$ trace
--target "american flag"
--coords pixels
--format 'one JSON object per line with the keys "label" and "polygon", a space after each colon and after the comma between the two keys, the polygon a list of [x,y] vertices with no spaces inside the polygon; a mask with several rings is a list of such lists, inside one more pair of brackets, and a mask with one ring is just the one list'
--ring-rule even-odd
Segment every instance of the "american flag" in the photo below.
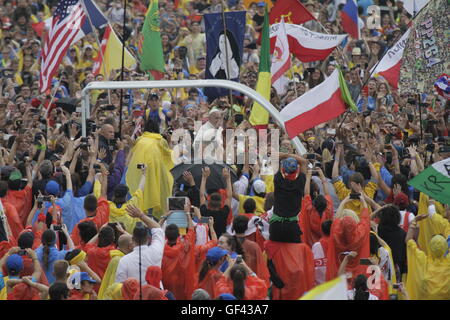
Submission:
{"label": "american flag", "polygon": [[46,37],[46,39],[42,54],[42,59],[40,77],[40,84],[41,92],[44,92],[50,88],[51,81],[68,49],[77,39],[80,33],[84,33],[81,27],[84,23],[86,17],[81,0],[61,0],[53,16],[52,23]]}

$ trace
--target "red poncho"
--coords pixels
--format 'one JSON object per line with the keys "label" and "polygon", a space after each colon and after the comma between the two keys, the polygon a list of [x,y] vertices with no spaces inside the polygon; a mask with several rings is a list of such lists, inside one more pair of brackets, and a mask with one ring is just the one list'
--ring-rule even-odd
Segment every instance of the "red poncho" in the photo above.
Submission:
{"label": "red poncho", "polygon": [[272,285],[272,300],[298,300],[307,291],[314,287],[315,282],[314,265],[314,260],[312,251],[306,244],[300,243],[285,243],[268,240],[265,244],[266,251],[269,259],[271,259],[279,276],[284,283],[284,287],[280,289]]}
{"label": "red poncho", "polygon": [[347,265],[346,272],[352,272],[352,278],[356,277],[355,272],[359,265],[360,258],[368,258],[370,255],[370,229],[369,212],[367,208],[363,208],[359,217],[361,222],[357,223],[352,217],[348,216],[334,220],[331,229],[327,257],[327,274],[326,279],[329,280],[334,279],[337,275],[338,269],[344,257],[341,253],[345,252],[354,251],[359,254],[354,258],[350,259]]}
{"label": "red poncho", "polygon": [[110,211],[109,209],[109,205],[107,201],[104,197],[103,197],[98,200],[97,210],[96,211],[96,215],[91,217],[88,217],[79,221],[79,223],[74,227],[72,232],[71,237],[75,245],[76,246],[80,245],[81,241],[79,234],[78,224],[82,222],[89,221],[90,221],[94,222],[97,227],[97,230],[100,230],[101,226],[102,226],[109,221],[109,215]]}
{"label": "red poncho", "polygon": [[221,272],[216,269],[212,269],[208,271],[203,280],[201,280],[198,284],[198,288],[205,289],[203,290],[207,291],[210,296],[210,297],[214,297],[215,292],[214,291],[217,281],[221,278],[222,274]]}
{"label": "red poncho", "polygon": [[[248,276],[245,282],[245,291],[244,300],[262,300],[266,298],[268,288],[264,280],[258,278],[254,276]],[[214,297],[218,297],[221,294],[230,293],[228,294],[233,294],[233,284],[232,280],[222,275],[216,283],[214,291]]]}
{"label": "red poncho", "polygon": [[329,195],[325,196],[327,203],[327,207],[323,213],[321,218],[313,205],[312,200],[310,195],[306,195],[302,202],[302,206],[299,223],[300,228],[303,233],[301,237],[303,243],[307,244],[310,248],[315,243],[320,240],[323,235],[321,228],[322,223],[327,220],[333,220],[333,203],[331,198]]}
{"label": "red poncho", "polygon": [[209,241],[203,245],[196,245],[195,248],[195,272],[197,273],[200,271],[201,265],[206,258],[207,251],[212,248],[216,246],[217,246],[217,240],[211,240]]}
{"label": "red poncho", "polygon": [[364,274],[368,279],[369,288],[369,292],[373,295],[377,296],[381,300],[389,300],[389,286],[386,280],[381,272],[374,272],[374,270],[377,266],[371,266],[375,268],[370,268],[370,266],[364,265],[359,265],[355,272],[354,278],[360,274]]}
{"label": "red poncho", "polygon": [[[121,290],[122,296],[124,300],[134,300],[139,300],[139,281],[133,278],[129,278],[123,282]],[[136,299],[136,295],[137,295],[137,299]]]}
{"label": "red poncho", "polygon": [[190,299],[198,281],[198,275],[196,271],[195,258],[195,233],[193,229],[189,229],[183,240],[178,239],[177,244],[173,246],[165,245],[161,269],[163,270],[163,275],[162,280],[164,287],[173,293],[177,300],[183,300]]}
{"label": "red poncho", "polygon": [[27,285],[28,284],[22,283],[18,283],[20,284],[15,285],[13,289],[7,296],[7,300],[40,300],[40,295],[38,290]]}
{"label": "red poncho", "polygon": [[270,286],[269,273],[267,266],[267,261],[263,255],[261,250],[257,243],[246,239],[242,244],[243,249],[245,253],[245,261],[251,270],[256,273],[259,278],[264,280],[268,286]]}
{"label": "red poncho", "polygon": [[88,266],[101,278],[103,278],[109,263],[111,259],[110,251],[116,249],[113,244],[106,247],[99,247],[95,244],[86,244],[85,249],[88,259],[87,257]]}
{"label": "red poncho", "polygon": [[[142,300],[168,300],[166,296],[167,290],[162,290],[154,286],[150,285],[144,285],[142,288]],[[136,300],[140,300],[140,294],[139,289],[135,294],[133,299]]]}
{"label": "red poncho", "polygon": [[24,189],[20,190],[8,190],[7,194],[5,197],[6,202],[7,202],[14,206],[20,218],[22,226],[25,225],[32,206],[32,189],[28,184]]}

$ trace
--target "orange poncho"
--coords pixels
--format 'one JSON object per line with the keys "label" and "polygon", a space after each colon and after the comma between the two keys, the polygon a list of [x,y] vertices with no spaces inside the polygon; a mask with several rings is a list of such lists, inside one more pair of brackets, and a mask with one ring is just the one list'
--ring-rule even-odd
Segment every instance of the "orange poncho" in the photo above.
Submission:
{"label": "orange poncho", "polygon": [[[264,280],[258,278],[254,276],[248,276],[245,282],[245,291],[244,300],[262,300],[266,298],[268,288]],[[214,297],[218,297],[221,294],[230,293],[228,294],[233,294],[233,284],[232,280],[222,275],[216,283],[214,291]]]}
{"label": "orange poncho", "polygon": [[333,203],[331,198],[329,195],[325,196],[327,203],[327,207],[323,213],[321,218],[313,205],[312,200],[310,195],[306,195],[302,202],[302,206],[299,223],[301,230],[303,233],[301,237],[302,238],[302,242],[306,244],[310,247],[312,247],[314,243],[318,242],[323,235],[321,228],[322,223],[327,220],[333,220]]}
{"label": "orange poncho", "polygon": [[18,283],[20,284],[15,285],[13,289],[7,296],[7,300],[40,300],[40,295],[38,290],[27,285],[28,284],[22,283]]}
{"label": "orange poncho", "polygon": [[195,233],[193,229],[189,229],[183,240],[178,239],[177,244],[173,246],[165,245],[161,269],[163,270],[163,275],[162,280],[164,287],[173,293],[177,300],[183,300],[190,299],[193,292],[197,285],[198,279],[198,275],[196,271],[195,256]]}
{"label": "orange poncho", "polygon": [[306,244],[300,243],[285,243],[268,240],[265,244],[267,254],[275,266],[277,273],[283,282],[284,283],[284,287],[280,289],[273,286],[272,289],[272,300],[298,300],[307,291],[314,287],[315,281],[314,259],[312,251]]}
{"label": "orange poncho", "polygon": [[217,282],[220,278],[222,275],[222,273],[216,269],[212,269],[207,272],[207,273],[204,278],[198,284],[198,288],[205,289],[203,290],[207,291],[210,296],[210,297],[214,297],[214,290]]}
{"label": "orange poncho", "polygon": [[89,267],[102,279],[106,270],[111,259],[110,251],[115,249],[115,245],[110,245],[106,247],[98,247],[94,244],[88,244],[84,247],[87,254],[88,259],[87,260]]}
{"label": "orange poncho", "polygon": [[264,280],[268,286],[270,286],[269,273],[267,266],[267,262],[263,255],[259,245],[255,242],[246,239],[242,244],[245,254],[245,261],[251,270],[256,273],[259,278]]}
{"label": "orange poncho", "polygon": [[359,223],[355,221],[353,217],[348,216],[341,218],[334,219],[331,229],[327,257],[327,269],[326,280],[333,280],[337,275],[338,269],[344,257],[341,253],[345,252],[354,251],[359,254],[354,258],[349,260],[346,270],[348,272],[352,272],[352,278],[356,278],[356,272],[361,258],[370,258],[370,229],[369,212],[367,208],[366,208],[361,211]]}
{"label": "orange poncho", "polygon": [[6,197],[5,195],[5,200],[15,207],[20,218],[22,226],[26,224],[27,219],[32,207],[32,188],[27,185],[24,189],[20,190],[8,190]]}

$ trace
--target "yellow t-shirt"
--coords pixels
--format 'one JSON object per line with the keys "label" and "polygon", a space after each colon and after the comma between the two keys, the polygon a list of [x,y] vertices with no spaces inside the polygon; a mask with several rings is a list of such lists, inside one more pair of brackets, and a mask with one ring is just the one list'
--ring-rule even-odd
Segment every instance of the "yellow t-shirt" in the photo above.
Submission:
{"label": "yellow t-shirt", "polygon": [[244,209],[243,207],[244,203],[247,199],[252,198],[256,203],[256,209],[255,214],[258,216],[265,212],[264,209],[265,199],[261,197],[255,196],[239,195],[239,213],[244,213]]}
{"label": "yellow t-shirt", "polygon": [[[335,182],[334,181],[333,185],[336,191],[336,195],[337,195],[340,201],[347,197],[352,191],[346,187],[342,180],[339,180]],[[359,215],[362,208],[360,200],[350,200],[344,207],[344,209],[348,209],[352,210]],[[371,181],[370,180],[364,188],[364,191],[368,197],[373,198],[378,188],[377,184]],[[371,211],[370,207],[368,211]]]}

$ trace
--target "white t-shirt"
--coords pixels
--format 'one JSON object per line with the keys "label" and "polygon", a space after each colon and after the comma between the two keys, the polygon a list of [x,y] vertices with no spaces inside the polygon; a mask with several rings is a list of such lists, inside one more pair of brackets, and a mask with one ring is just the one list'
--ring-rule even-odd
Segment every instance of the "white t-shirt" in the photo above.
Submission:
{"label": "white t-shirt", "polygon": [[[401,217],[399,226],[403,229],[404,226],[405,216],[407,212],[408,211],[400,211]],[[409,212],[408,221],[410,226],[413,221],[415,217],[414,214]]]}

